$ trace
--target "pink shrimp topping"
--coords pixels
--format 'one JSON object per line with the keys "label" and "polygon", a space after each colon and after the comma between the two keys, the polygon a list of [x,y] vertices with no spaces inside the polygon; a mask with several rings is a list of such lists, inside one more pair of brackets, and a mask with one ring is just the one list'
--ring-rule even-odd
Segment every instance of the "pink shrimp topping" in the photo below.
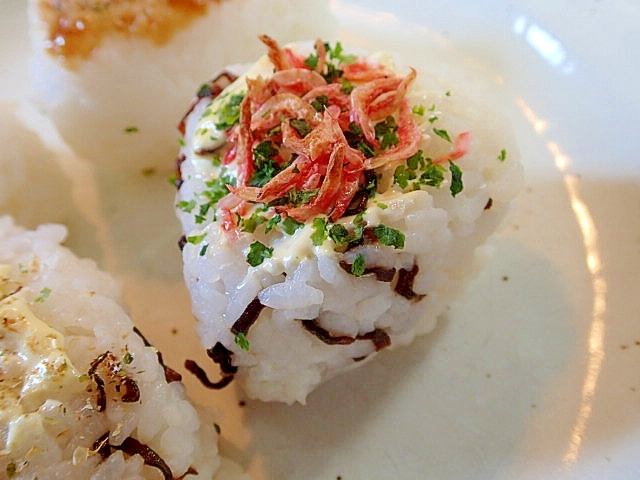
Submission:
{"label": "pink shrimp topping", "polygon": [[[334,221],[349,213],[351,204],[362,203],[362,193],[376,170],[382,167],[388,172],[417,153],[425,139],[407,98],[407,93],[416,77],[416,71],[412,68],[406,76],[399,75],[387,67],[370,60],[342,54],[342,47],[338,44],[333,48],[319,39],[314,44],[315,53],[303,56],[288,48],[283,48],[271,37],[263,34],[259,39],[268,47],[268,57],[275,67],[272,77],[247,79],[247,92],[239,107],[239,121],[228,130],[229,147],[224,151],[224,165],[235,164],[237,185],[226,185],[230,193],[219,202],[225,230],[235,233],[243,214],[250,211],[250,204],[263,204],[274,212],[302,223],[321,214]],[[452,152],[435,159],[434,164],[457,160],[468,152],[471,139],[470,132],[457,135]]]}

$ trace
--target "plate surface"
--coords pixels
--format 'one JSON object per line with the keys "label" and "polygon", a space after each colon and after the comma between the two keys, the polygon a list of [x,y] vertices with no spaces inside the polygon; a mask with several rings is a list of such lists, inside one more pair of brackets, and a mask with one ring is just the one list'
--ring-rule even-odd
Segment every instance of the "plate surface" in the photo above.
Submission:
{"label": "plate surface", "polygon": [[[310,395],[307,406],[288,406],[247,401],[233,387],[213,395],[187,376],[188,391],[197,402],[221,409],[222,451],[246,467],[256,479],[596,479],[638,478],[640,472],[640,255],[640,136],[636,123],[640,110],[640,7],[636,1],[550,2],[521,1],[441,2],[340,0],[332,2],[343,42],[373,50],[385,48],[397,51],[408,61],[433,67],[438,76],[478,96],[511,118],[526,168],[526,184],[503,231],[495,241],[495,256],[431,332],[403,351],[385,352],[364,368],[332,380]],[[22,118],[46,133],[58,171],[52,176],[42,170],[26,171],[31,193],[3,209],[29,227],[46,221],[66,222],[70,230],[68,245],[82,256],[90,256],[123,280],[125,298],[134,318],[172,365],[181,366],[185,358],[203,359],[193,328],[188,295],[181,281],[180,260],[175,243],[180,231],[172,210],[173,191],[167,185],[165,172],[128,177],[98,176],[60,144],[38,113],[27,108]],[[8,111],[27,99],[28,52],[24,0],[3,0],[0,4],[0,106]],[[44,154],[24,140],[25,161]]]}

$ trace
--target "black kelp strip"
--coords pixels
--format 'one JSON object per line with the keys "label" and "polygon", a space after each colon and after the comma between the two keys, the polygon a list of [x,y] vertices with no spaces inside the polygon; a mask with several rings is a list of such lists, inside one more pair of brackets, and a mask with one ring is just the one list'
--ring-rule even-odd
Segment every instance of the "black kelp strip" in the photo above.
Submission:
{"label": "black kelp strip", "polygon": [[164,363],[162,353],[153,346],[146,338],[137,327],[133,326],[133,331],[142,339],[145,346],[148,347],[153,348],[156,352],[159,364],[161,365],[164,371],[165,379],[168,383],[182,380],[182,375],[178,372],[169,367]]}
{"label": "black kelp strip", "polygon": [[414,264],[411,270],[400,269],[398,273],[398,278],[394,288],[395,292],[407,299],[415,302],[422,300],[426,295],[417,294],[413,289],[413,283],[419,271],[418,265]]}
{"label": "black kelp strip", "polygon": [[231,332],[236,335],[241,333],[246,335],[251,327],[258,318],[261,312],[265,306],[259,301],[258,297],[255,297],[245,309],[238,319],[231,327]]}
{"label": "black kelp strip", "polygon": [[172,471],[168,465],[160,455],[147,445],[140,442],[136,439],[132,437],[128,437],[119,445],[114,445],[110,444],[109,439],[110,432],[107,432],[94,442],[92,449],[104,459],[108,458],[114,451],[119,450],[130,456],[136,455],[140,455],[146,465],[156,468],[161,472],[165,480],[180,480],[189,475],[197,475],[197,471],[194,468],[190,467],[185,474],[179,477],[174,477]]}
{"label": "black kelp strip", "polygon": [[232,364],[232,358],[233,352],[229,351],[222,343],[218,342],[206,351],[208,356],[215,364],[219,365],[223,377],[218,382],[212,382],[208,377],[205,371],[193,360],[185,360],[185,368],[191,373],[206,387],[212,389],[220,389],[226,387],[233,380],[234,376],[237,372],[237,367]]}
{"label": "black kelp strip", "polygon": [[389,336],[383,329],[376,329],[370,332],[353,337],[344,335],[334,335],[324,328],[319,325],[317,319],[312,320],[301,320],[301,323],[304,328],[326,344],[331,345],[348,345],[353,343],[357,340],[369,340],[373,342],[376,352],[391,345],[391,341]]}

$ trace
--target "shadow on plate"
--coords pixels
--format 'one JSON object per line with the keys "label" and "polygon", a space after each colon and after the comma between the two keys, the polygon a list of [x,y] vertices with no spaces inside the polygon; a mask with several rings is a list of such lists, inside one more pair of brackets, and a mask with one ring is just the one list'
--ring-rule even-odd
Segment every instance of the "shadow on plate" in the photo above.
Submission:
{"label": "shadow on plate", "polygon": [[249,448],[241,452],[223,441],[222,448],[248,466],[255,478],[276,479],[364,478],[371,479],[396,478],[469,478],[469,472],[474,472],[474,478],[498,478],[510,468],[543,401],[546,385],[567,369],[578,339],[572,320],[565,289],[555,268],[550,262],[516,239],[498,240],[496,254],[490,263],[470,285],[463,297],[441,318],[435,330],[402,350],[384,352],[366,366],[330,380],[310,395],[306,407],[248,401],[244,411],[244,423],[253,435]]}

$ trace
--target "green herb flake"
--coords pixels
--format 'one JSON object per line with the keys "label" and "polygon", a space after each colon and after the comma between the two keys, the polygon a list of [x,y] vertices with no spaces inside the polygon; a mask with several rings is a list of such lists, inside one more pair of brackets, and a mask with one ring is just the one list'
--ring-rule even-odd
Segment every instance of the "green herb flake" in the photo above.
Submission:
{"label": "green herb flake", "polygon": [[173,186],[175,187],[179,187],[180,183],[180,181],[177,175],[175,174],[171,174],[167,179],[168,183]]}
{"label": "green herb flake", "polygon": [[35,299],[35,302],[42,303],[49,298],[50,295],[52,291],[51,289],[47,287],[43,287],[40,291],[40,295]]}
{"label": "green herb flake", "polygon": [[190,243],[194,245],[199,245],[206,236],[206,232],[202,234],[189,236],[186,237],[188,243]]}
{"label": "green herb flake", "polygon": [[399,140],[396,132],[398,128],[393,116],[388,116],[385,120],[376,124],[374,128],[376,137],[379,139],[381,148],[386,149],[390,147],[398,144]]}
{"label": "green herb flake", "polygon": [[331,63],[326,63],[327,72],[322,75],[327,83],[333,83],[340,79],[343,74],[343,71]]}
{"label": "green herb flake", "polygon": [[451,184],[450,189],[452,196],[454,197],[458,194],[463,190],[462,171],[459,166],[449,160],[449,166],[452,176]]}
{"label": "green herb flake", "polygon": [[122,359],[122,363],[123,363],[126,365],[128,365],[132,363],[134,358],[133,354],[127,351],[123,357]]}
{"label": "green herb flake", "polygon": [[281,227],[285,233],[289,235],[293,235],[296,231],[304,226],[304,224],[290,217],[286,217],[281,223]]}
{"label": "green herb flake", "polygon": [[311,105],[319,112],[321,112],[325,110],[328,105],[329,101],[329,97],[326,95],[318,95],[311,103]]}
{"label": "green herb flake", "polygon": [[255,167],[255,171],[249,183],[250,186],[261,187],[270,181],[280,170],[279,165],[274,161],[274,157],[278,154],[278,150],[271,141],[265,140],[258,144],[253,150]]}
{"label": "green herb flake", "polygon": [[300,118],[295,118],[290,120],[290,124],[293,129],[303,138],[310,133],[312,129],[307,120]]}
{"label": "green herb flake", "polygon": [[425,168],[423,172],[420,176],[419,183],[422,184],[435,187],[439,187],[444,180],[444,174],[446,170],[443,166],[438,164],[428,163]]}
{"label": "green herb flake", "polygon": [[293,188],[287,192],[287,204],[295,206],[299,206],[310,202],[312,198],[318,194],[319,189],[307,190],[300,190]]}
{"label": "green herb flake", "polygon": [[200,204],[199,212],[198,214],[194,216],[196,225],[197,224],[202,224],[206,220],[206,216],[211,207],[210,203],[206,203],[201,205]]}
{"label": "green herb flake", "polygon": [[206,253],[208,249],[209,245],[208,243],[202,246],[199,252],[199,256],[205,256]]}
{"label": "green herb flake", "polygon": [[404,248],[405,239],[405,235],[400,231],[387,226],[383,224],[379,224],[374,229],[374,233],[379,242],[384,245],[388,246],[392,246],[396,249],[400,249]]}
{"label": "green herb flake", "polygon": [[364,186],[363,190],[367,195],[368,198],[372,198],[375,196],[377,189],[378,177],[372,172],[374,174],[370,175],[369,174],[368,180],[366,175],[365,178],[367,182]]}
{"label": "green herb flake", "polygon": [[357,56],[352,54],[343,54],[343,48],[342,43],[338,41],[333,49],[328,43],[325,43],[325,46],[329,55],[329,58],[338,60],[342,63],[351,63],[356,62]]}
{"label": "green herb flake", "polygon": [[423,157],[423,151],[419,149],[416,153],[407,159],[407,166],[413,170],[417,170],[418,168],[423,169],[425,168],[425,160]]}
{"label": "green herb flake", "polygon": [[183,147],[186,146],[186,143],[184,139],[183,138],[179,138],[178,141],[179,146]]}
{"label": "green herb flake", "polygon": [[266,140],[261,142],[253,149],[253,153],[255,157],[256,162],[263,162],[271,159],[278,154],[278,150],[275,146],[271,141]]}
{"label": "green herb flake", "polygon": [[245,334],[241,332],[235,335],[234,341],[241,349],[245,351],[249,351],[250,347],[250,344]]}
{"label": "green herb flake", "polygon": [[447,131],[448,130],[433,128],[433,132],[440,137],[446,141],[450,143],[453,143]]}
{"label": "green herb flake", "polygon": [[236,186],[236,177],[227,174],[225,169],[223,169],[219,177],[206,182],[205,184],[208,189],[203,191],[202,194],[208,201],[211,207],[215,206],[219,200],[229,193],[228,185]]}
{"label": "green herb flake", "polygon": [[78,381],[82,383],[90,380],[90,376],[87,374],[83,374],[78,377]]}
{"label": "green herb flake", "polygon": [[196,94],[197,97],[200,98],[211,96],[213,93],[210,85],[205,83],[206,84],[202,84]]}
{"label": "green herb flake", "polygon": [[250,266],[255,267],[263,263],[264,260],[272,257],[273,252],[273,248],[267,246],[258,241],[254,241],[250,246],[250,250],[246,258],[247,262]]}
{"label": "green herb flake", "polygon": [[445,91],[445,96],[449,97],[451,96],[451,92],[450,90],[446,92]]}
{"label": "green herb flake", "polygon": [[352,83],[345,79],[341,78],[340,81],[342,87],[341,89],[342,93],[349,94],[353,91],[354,87]]}
{"label": "green herb flake", "polygon": [[178,202],[177,207],[179,209],[187,213],[191,213],[194,209],[196,206],[196,202],[193,198],[192,200],[188,201],[183,200]]}
{"label": "green herb flake", "polygon": [[363,255],[359,254],[355,256],[353,263],[351,266],[351,272],[354,276],[359,277],[363,275],[365,271],[365,259]]}
{"label": "green herb flake", "polygon": [[239,122],[240,114],[240,105],[244,99],[245,93],[237,93],[230,96],[227,102],[218,109],[216,113],[219,121],[215,125],[216,129],[221,130],[226,130]]}
{"label": "green herb flake", "polygon": [[398,185],[403,189],[407,187],[410,180],[416,179],[416,174],[414,170],[406,167],[403,165],[399,165],[394,172],[394,182]]}
{"label": "green herb flake", "polygon": [[326,218],[318,217],[314,219],[312,224],[313,232],[311,235],[312,244],[315,246],[321,246],[327,238],[327,223]]}
{"label": "green herb flake", "polygon": [[317,67],[319,58],[317,54],[311,54],[305,59],[304,64],[305,66],[313,70]]}
{"label": "green herb flake", "polygon": [[503,148],[500,152],[500,153],[497,158],[502,162],[504,162],[506,159],[507,155],[507,151],[504,149]]}
{"label": "green herb flake", "polygon": [[278,135],[282,130],[282,129],[281,125],[278,125],[274,127],[267,133],[267,135],[272,137]]}
{"label": "green herb flake", "polygon": [[429,123],[433,123],[439,119],[439,117],[435,115],[433,115],[428,118]]}
{"label": "green herb flake", "polygon": [[267,184],[280,170],[279,166],[275,161],[271,160],[267,160],[256,165],[256,169],[249,182],[249,186],[261,187]]}
{"label": "green herb flake", "polygon": [[265,228],[265,232],[267,233],[271,231],[281,220],[282,219],[280,214],[275,214],[267,223]]}
{"label": "green herb flake", "polygon": [[128,134],[135,133],[139,132],[139,128],[135,126],[129,126],[124,128],[124,132]]}
{"label": "green herb flake", "polygon": [[425,112],[425,108],[424,105],[414,105],[412,108],[412,112],[417,115],[422,116],[423,116]]}
{"label": "green herb flake", "polygon": [[345,226],[341,224],[334,224],[329,230],[329,236],[338,248],[347,244],[349,240],[349,233]]}
{"label": "green herb flake", "polygon": [[239,224],[241,230],[245,232],[252,233],[256,230],[257,227],[266,221],[265,217],[256,212],[247,218],[241,218]]}
{"label": "green herb flake", "polygon": [[375,156],[375,152],[373,148],[367,141],[363,134],[361,127],[355,122],[350,122],[348,130],[344,132],[346,140],[351,148],[354,148],[360,151],[364,154],[366,158],[370,158]]}
{"label": "green herb flake", "polygon": [[375,201],[376,205],[382,210],[386,210],[388,207],[388,205],[384,203]]}

